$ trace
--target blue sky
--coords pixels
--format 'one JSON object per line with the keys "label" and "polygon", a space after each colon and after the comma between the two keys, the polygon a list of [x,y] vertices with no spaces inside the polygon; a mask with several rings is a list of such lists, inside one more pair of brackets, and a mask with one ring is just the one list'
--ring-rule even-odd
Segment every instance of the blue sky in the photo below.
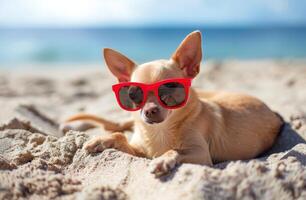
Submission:
{"label": "blue sky", "polygon": [[167,26],[171,25],[175,26],[180,25],[226,26],[253,25],[306,25],[306,0],[207,0],[0,0],[0,27],[48,27],[50,26],[59,27],[118,26]]}

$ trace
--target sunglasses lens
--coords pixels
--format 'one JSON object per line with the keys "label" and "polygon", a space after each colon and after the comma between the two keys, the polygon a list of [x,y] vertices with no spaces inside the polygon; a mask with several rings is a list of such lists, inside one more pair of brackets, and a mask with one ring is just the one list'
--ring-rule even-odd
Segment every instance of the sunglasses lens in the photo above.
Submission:
{"label": "sunglasses lens", "polygon": [[119,93],[119,99],[121,103],[123,106],[124,107],[128,109],[138,109],[141,104],[143,100],[144,94],[143,96],[143,91],[140,87],[136,86],[124,86],[120,88]]}
{"label": "sunglasses lens", "polygon": [[180,84],[182,83],[173,82],[169,82],[171,83],[166,83],[161,85],[158,89],[158,95],[160,99],[166,106],[171,107],[175,107],[180,105],[183,104],[186,98],[186,95],[184,85]]}

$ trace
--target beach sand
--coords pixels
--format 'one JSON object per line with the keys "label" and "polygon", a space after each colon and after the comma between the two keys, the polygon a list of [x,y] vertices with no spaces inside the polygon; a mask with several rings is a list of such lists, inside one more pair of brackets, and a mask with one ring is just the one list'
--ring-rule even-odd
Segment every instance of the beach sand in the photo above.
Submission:
{"label": "beach sand", "polygon": [[247,161],[235,161],[220,163],[212,167],[190,164],[181,164],[170,174],[161,178],[155,178],[149,171],[148,167],[150,160],[136,157],[111,149],[92,155],[87,154],[81,147],[89,138],[108,132],[100,128],[94,128],[84,132],[69,131],[65,136],[58,129],[60,123],[67,117],[75,113],[84,112],[98,115],[119,122],[129,119],[129,113],[120,109],[111,90],[111,85],[116,81],[103,65],[83,65],[41,66],[37,70],[35,66],[30,69],[0,70],[0,199],[48,199],[52,198],[65,199],[220,199],[306,199],[306,76],[306,60],[280,60],[244,61],[229,60],[227,61],[208,61],[203,64],[201,73],[193,83],[194,87],[209,90],[222,90],[248,93],[261,99],[270,107],[284,118],[286,122],[274,146],[260,157]]}

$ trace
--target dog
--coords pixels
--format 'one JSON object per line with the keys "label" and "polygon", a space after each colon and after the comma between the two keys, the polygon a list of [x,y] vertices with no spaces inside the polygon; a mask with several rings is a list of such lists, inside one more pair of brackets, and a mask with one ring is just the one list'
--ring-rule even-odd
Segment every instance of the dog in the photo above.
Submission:
{"label": "dog", "polygon": [[[260,100],[254,97],[244,94],[219,91],[203,91],[190,88],[185,105],[175,109],[168,109],[161,105],[160,100],[153,92],[148,91],[146,100],[137,111],[132,112],[133,120],[124,124],[115,123],[95,116],[84,114],[75,115],[68,119],[66,123],[78,120],[90,120],[102,125],[108,130],[114,131],[109,135],[96,137],[84,145],[84,149],[91,153],[100,152],[108,148],[114,148],[132,155],[153,159],[151,163],[151,172],[158,176],[166,174],[180,163],[193,163],[211,166],[215,163],[232,160],[242,160],[254,158],[270,148],[277,137],[283,123],[282,119]],[[103,50],[105,62],[110,71],[118,80],[119,84],[133,82],[145,84],[152,84],[171,79],[193,79],[199,74],[202,57],[201,36],[200,31],[193,31],[183,40],[169,60],[157,60],[139,65],[117,51],[107,48]],[[130,142],[121,131],[134,128],[134,132]],[[134,89],[130,86],[129,90]]]}

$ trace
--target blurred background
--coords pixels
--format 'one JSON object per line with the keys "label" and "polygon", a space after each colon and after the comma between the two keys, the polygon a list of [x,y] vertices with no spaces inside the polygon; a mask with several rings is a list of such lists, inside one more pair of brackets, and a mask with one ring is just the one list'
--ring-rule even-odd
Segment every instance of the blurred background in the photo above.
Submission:
{"label": "blurred background", "polygon": [[111,47],[125,54],[137,62],[143,62],[155,59],[168,58],[179,44],[186,34],[196,29],[202,30],[203,36],[204,58],[209,59],[301,59],[306,58],[306,1],[302,0],[190,0],[168,0],[162,1],[150,0],[27,0],[0,0],[0,68],[11,68],[18,64],[31,63],[102,63],[101,52],[102,47]]}

